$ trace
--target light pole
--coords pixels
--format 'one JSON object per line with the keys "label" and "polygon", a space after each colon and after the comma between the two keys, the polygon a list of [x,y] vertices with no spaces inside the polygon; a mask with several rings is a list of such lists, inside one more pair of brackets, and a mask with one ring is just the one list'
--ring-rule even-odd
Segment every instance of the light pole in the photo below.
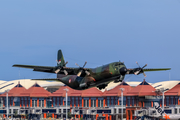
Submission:
{"label": "light pole", "polygon": [[124,88],[120,88],[121,92],[121,120],[123,120],[123,94]]}
{"label": "light pole", "polygon": [[8,95],[9,89],[5,91],[6,93],[6,107],[7,111],[6,109],[7,118],[8,120],[8,115],[9,111],[8,106]]}
{"label": "light pole", "polygon": [[162,110],[164,110],[164,92],[168,90],[170,89],[168,89],[160,88],[160,92],[161,91],[163,95],[162,100]]}
{"label": "light pole", "polygon": [[67,120],[67,97],[68,97],[67,93],[69,90],[67,88],[63,90],[67,91],[66,92],[66,120]]}

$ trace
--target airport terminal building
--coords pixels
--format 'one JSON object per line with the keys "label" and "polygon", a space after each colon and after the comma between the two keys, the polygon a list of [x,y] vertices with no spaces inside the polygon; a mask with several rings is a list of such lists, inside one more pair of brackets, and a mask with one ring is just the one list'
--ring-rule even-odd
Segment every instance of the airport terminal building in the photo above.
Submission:
{"label": "airport terminal building", "polygon": [[[72,89],[67,86],[62,85],[54,92],[49,92],[47,86],[42,85],[42,83],[38,81],[34,81],[28,84],[32,86],[30,86],[28,89],[26,85],[28,81],[26,82],[19,80],[21,82],[16,82],[9,87],[8,96],[8,111],[6,111],[7,105],[7,92],[0,95],[0,114],[2,117],[6,117],[8,112],[8,117],[37,118],[65,118],[66,116],[66,92],[64,89],[68,88],[67,110],[68,116],[75,118],[80,118],[92,120],[96,119],[97,120],[120,120],[121,116],[121,92],[120,88],[124,88],[123,95],[123,115],[124,119],[128,120],[136,118],[135,113],[137,111],[144,108],[154,108],[154,102],[158,102],[162,107],[162,94],[159,90],[162,86],[167,88],[166,83],[159,83],[152,85],[144,80],[136,85],[130,85],[125,82],[119,83],[112,87],[112,86],[104,91],[100,91],[100,90],[94,87],[89,89],[80,91],[81,90],[76,90]],[[179,81],[175,81],[168,84],[168,85],[172,84],[170,87],[168,86],[169,90],[165,92],[165,106],[179,105],[180,95],[179,88],[180,90],[180,85]],[[4,87],[3,89],[4,91],[6,85],[1,83],[1,88]]]}

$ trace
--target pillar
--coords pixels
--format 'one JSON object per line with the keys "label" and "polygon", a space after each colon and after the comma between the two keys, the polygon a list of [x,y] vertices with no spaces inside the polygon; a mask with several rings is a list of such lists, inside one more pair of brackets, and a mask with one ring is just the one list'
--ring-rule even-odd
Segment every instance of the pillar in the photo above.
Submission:
{"label": "pillar", "polygon": [[37,107],[39,107],[39,98],[37,98]]}
{"label": "pillar", "polygon": [[46,98],[44,98],[44,107],[46,107]]}
{"label": "pillar", "polygon": [[97,120],[97,119],[99,115],[97,113],[96,115],[96,120]]}
{"label": "pillar", "polygon": [[129,114],[127,109],[126,112],[126,120],[129,120]]}
{"label": "pillar", "polygon": [[91,107],[91,98],[89,98],[89,107]]}
{"label": "pillar", "polygon": [[22,98],[20,96],[20,107],[22,107],[22,103],[21,105],[22,101]]}
{"label": "pillar", "polygon": [[103,107],[105,107],[105,97],[103,100]]}
{"label": "pillar", "polygon": [[132,113],[132,110],[130,110],[130,120],[132,120],[132,115],[133,117]]}
{"label": "pillar", "polygon": [[64,98],[63,100],[63,107],[65,105]]}
{"label": "pillar", "polygon": [[82,98],[82,107],[84,107],[84,98]]}
{"label": "pillar", "polygon": [[153,107],[153,101],[151,101],[151,107]]}
{"label": "pillar", "polygon": [[30,107],[32,107],[32,98],[30,98]]}
{"label": "pillar", "polygon": [[13,98],[13,106],[15,106],[15,103]]}
{"label": "pillar", "polygon": [[108,114],[106,114],[106,120],[108,120]]}
{"label": "pillar", "polygon": [[72,97],[70,97],[70,107],[72,107]]}
{"label": "pillar", "polygon": [[54,100],[52,96],[51,101],[52,99],[52,105],[51,106],[53,107]]}
{"label": "pillar", "polygon": [[98,107],[98,98],[96,98],[96,107]]}
{"label": "pillar", "polygon": [[120,105],[119,100],[118,98],[118,105]]}
{"label": "pillar", "polygon": [[46,113],[44,113],[44,118],[46,118]]}
{"label": "pillar", "polygon": [[112,120],[112,115],[109,115],[109,120]]}

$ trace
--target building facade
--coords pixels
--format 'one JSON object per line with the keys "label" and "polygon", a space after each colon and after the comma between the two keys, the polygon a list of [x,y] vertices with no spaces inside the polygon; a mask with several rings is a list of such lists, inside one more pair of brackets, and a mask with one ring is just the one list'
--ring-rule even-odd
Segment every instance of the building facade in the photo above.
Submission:
{"label": "building facade", "polygon": [[[154,102],[158,102],[162,107],[162,94],[157,92],[157,90],[149,84],[145,80],[134,88],[128,85],[127,83],[123,82],[110,90],[106,90],[103,92],[94,87],[83,91],[77,90],[72,89],[67,86],[62,86],[56,91],[52,93],[49,92],[40,86],[36,83],[28,89],[24,88],[19,82],[15,87],[8,91],[8,109],[9,109],[8,113],[9,117],[15,117],[38,118],[36,119],[43,118],[65,118],[66,114],[66,93],[65,89],[68,89],[67,111],[69,117],[89,119],[90,120],[119,120],[121,117],[121,108],[122,110],[121,103],[122,103],[121,98],[121,92],[120,88],[124,88],[123,95],[123,115],[124,119],[135,119],[134,114],[136,110],[143,108],[147,108],[154,107]],[[180,84],[177,85],[165,93],[165,106],[174,105],[179,105],[179,96],[180,96],[179,92]],[[0,95],[0,114],[5,118],[7,114],[6,107],[7,109],[7,93],[3,93],[5,94]]]}

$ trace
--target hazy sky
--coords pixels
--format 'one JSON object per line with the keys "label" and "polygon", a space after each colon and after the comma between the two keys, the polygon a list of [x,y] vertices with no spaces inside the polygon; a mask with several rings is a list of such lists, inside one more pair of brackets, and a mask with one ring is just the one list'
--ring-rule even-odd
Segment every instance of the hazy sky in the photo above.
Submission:
{"label": "hazy sky", "polygon": [[[148,64],[147,68],[164,68],[171,67],[172,71],[152,72],[146,72],[147,75],[146,80],[152,83],[171,79],[176,80],[180,79],[180,29],[180,0],[112,0],[37,0],[0,0],[0,54],[1,58],[0,67],[0,80],[9,80],[39,78],[53,78],[57,76],[55,74],[51,74],[39,72],[34,72],[30,69],[16,68],[11,67],[14,64],[22,64],[35,65],[56,66],[57,50],[62,49],[66,61],[68,61],[68,67],[76,67],[75,62],[82,66],[86,60],[87,62],[86,67],[95,67],[112,62],[121,60],[126,64],[127,68],[132,68],[137,67],[135,62],[138,61],[141,66]],[[132,75],[125,78],[126,81],[142,81],[144,77],[141,75],[138,76]]]}

